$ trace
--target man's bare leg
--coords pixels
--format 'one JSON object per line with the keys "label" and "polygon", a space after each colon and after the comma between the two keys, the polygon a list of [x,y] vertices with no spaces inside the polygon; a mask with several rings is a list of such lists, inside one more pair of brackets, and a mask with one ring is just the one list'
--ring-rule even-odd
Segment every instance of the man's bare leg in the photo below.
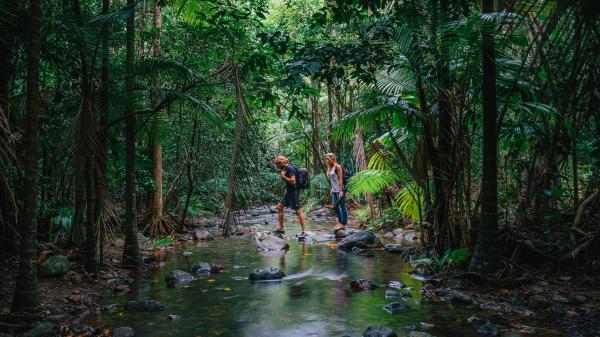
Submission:
{"label": "man's bare leg", "polygon": [[284,229],[284,205],[282,204],[278,204],[277,206],[279,225],[279,229],[283,231]]}
{"label": "man's bare leg", "polygon": [[306,232],[305,221],[305,217],[303,211],[300,209],[299,208],[296,212],[299,218],[302,230],[302,233],[304,233]]}

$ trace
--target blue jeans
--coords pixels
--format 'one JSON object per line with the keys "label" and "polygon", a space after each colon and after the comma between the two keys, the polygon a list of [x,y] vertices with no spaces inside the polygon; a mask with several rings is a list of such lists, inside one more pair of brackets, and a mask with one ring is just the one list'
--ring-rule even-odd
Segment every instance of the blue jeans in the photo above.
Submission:
{"label": "blue jeans", "polygon": [[[337,218],[339,223],[346,226],[347,222],[348,214],[346,204],[346,197],[345,192],[342,198],[340,200],[339,197],[339,192],[333,192],[332,196],[333,200],[332,199],[332,204],[336,213]],[[339,199],[339,204],[338,204],[336,208],[335,206],[338,202]]]}

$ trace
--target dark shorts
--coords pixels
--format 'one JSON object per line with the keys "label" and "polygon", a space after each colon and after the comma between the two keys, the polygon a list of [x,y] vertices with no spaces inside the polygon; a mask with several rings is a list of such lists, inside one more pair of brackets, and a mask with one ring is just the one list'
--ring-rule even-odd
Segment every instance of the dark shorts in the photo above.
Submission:
{"label": "dark shorts", "polygon": [[279,203],[293,210],[297,210],[301,208],[299,200],[299,190],[297,189],[292,190],[294,191],[286,190],[286,193]]}

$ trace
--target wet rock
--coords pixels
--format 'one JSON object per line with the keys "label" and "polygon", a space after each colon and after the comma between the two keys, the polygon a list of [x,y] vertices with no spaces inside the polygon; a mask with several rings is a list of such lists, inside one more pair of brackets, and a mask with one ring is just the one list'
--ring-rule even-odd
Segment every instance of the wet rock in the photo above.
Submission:
{"label": "wet rock", "polygon": [[133,328],[129,327],[119,327],[112,332],[112,336],[115,337],[131,337],[135,336],[135,332]]}
{"label": "wet rock", "polygon": [[472,303],[473,299],[468,295],[456,290],[453,290],[451,296],[451,302],[454,303],[468,304]]}
{"label": "wet rock", "polygon": [[210,272],[213,273],[222,273],[224,271],[225,267],[224,265],[216,264],[212,265],[211,266]]}
{"label": "wet rock", "polygon": [[164,306],[159,302],[155,300],[135,300],[129,301],[125,304],[125,310],[144,312],[156,312],[164,310]]}
{"label": "wet rock", "polygon": [[408,337],[435,337],[430,334],[425,332],[415,331],[411,331],[408,335]]}
{"label": "wet rock", "polygon": [[501,336],[504,337],[522,337],[523,335],[519,333],[509,332],[506,333]]}
{"label": "wet rock", "polygon": [[278,251],[285,250],[289,249],[289,245],[284,239],[271,235],[264,235],[258,236],[257,234],[256,238],[257,250],[260,251]]}
{"label": "wet rock", "polygon": [[506,316],[500,314],[494,313],[495,314],[491,314],[488,318],[488,321],[494,324],[499,325],[508,325],[509,322]]}
{"label": "wet rock", "polygon": [[192,252],[186,251],[182,252],[181,255],[185,257],[189,257],[192,256]]}
{"label": "wet rock", "polygon": [[406,291],[404,291],[399,294],[401,300],[407,301],[408,300],[412,298],[412,294]]}
{"label": "wet rock", "polygon": [[386,244],[384,247],[387,252],[394,253],[402,253],[403,251],[402,245],[398,244]]}
{"label": "wet rock", "polygon": [[550,306],[551,306],[552,303],[544,297],[540,295],[534,295],[529,297],[528,302],[528,306],[533,309],[544,309]]}
{"label": "wet rock", "polygon": [[177,284],[186,283],[190,282],[194,280],[194,277],[190,274],[184,271],[180,270],[175,270],[170,272],[166,275],[165,279],[168,284]]}
{"label": "wet rock", "polygon": [[477,329],[477,333],[482,336],[497,336],[498,334],[498,328],[494,325],[491,323],[486,323],[486,324]]}
{"label": "wet rock", "polygon": [[372,249],[381,247],[382,245],[378,237],[370,231],[363,230],[355,232],[349,235],[340,242],[337,247],[342,250],[351,250],[355,247],[361,249]]}
{"label": "wet rock", "polygon": [[39,275],[43,277],[53,277],[62,276],[69,271],[70,267],[70,263],[67,257],[60,255],[51,255],[41,264],[39,266]]}
{"label": "wet rock", "polygon": [[86,325],[77,325],[73,326],[69,329],[74,333],[80,335],[87,335],[91,336],[93,334],[94,330],[95,329],[90,326]]}
{"label": "wet rock", "polygon": [[392,232],[394,236],[402,236],[404,234],[404,230],[402,228],[398,228],[392,231]]}
{"label": "wet rock", "polygon": [[212,267],[209,263],[203,262],[199,262],[195,264],[194,264],[191,269],[192,274],[199,276],[209,274],[211,271]]}
{"label": "wet rock", "polygon": [[468,324],[469,323],[473,323],[471,324],[480,323],[481,321],[480,317],[472,316],[467,319]]}
{"label": "wet rock", "polygon": [[193,236],[194,240],[198,240],[207,241],[214,240],[214,238],[215,238],[213,234],[206,230],[203,230],[197,229],[193,231]]}
{"label": "wet rock", "polygon": [[405,287],[405,285],[400,281],[390,281],[388,284],[389,287],[392,288],[401,289]]}
{"label": "wet rock", "polygon": [[105,312],[110,313],[114,312],[117,308],[119,306],[116,304],[108,304],[103,306],[102,305],[101,311]]}
{"label": "wet rock", "polygon": [[55,334],[56,327],[53,323],[47,322],[43,322],[22,335],[24,337],[43,337],[54,336]]}
{"label": "wet rock", "polygon": [[408,306],[400,302],[393,302],[383,307],[384,310],[391,314],[394,313],[403,312],[407,310],[408,310]]}
{"label": "wet rock", "polygon": [[346,230],[338,229],[340,230],[336,230],[334,233],[336,239],[342,239],[347,237],[348,235],[347,231]]}
{"label": "wet rock", "polygon": [[365,337],[398,337],[398,336],[391,328],[379,326],[369,326],[363,334],[362,336]]}
{"label": "wet rock", "polygon": [[548,310],[553,317],[558,318],[562,317],[566,315],[566,310],[562,307],[558,305],[552,305]]}
{"label": "wet rock", "polygon": [[260,268],[253,271],[249,276],[249,280],[254,282],[257,281],[261,281],[278,280],[282,279],[286,274],[278,268],[272,267],[267,268]]}
{"label": "wet rock", "polygon": [[367,291],[377,289],[378,285],[370,281],[362,279],[356,279],[358,280],[351,281],[350,286],[353,290],[358,291]]}
{"label": "wet rock", "polygon": [[78,273],[74,271],[68,271],[65,275],[64,273],[63,279],[66,281],[74,283],[81,283],[82,281],[82,276]]}
{"label": "wet rock", "polygon": [[581,295],[574,295],[571,300],[575,303],[578,304],[582,304],[588,299],[585,296]]}

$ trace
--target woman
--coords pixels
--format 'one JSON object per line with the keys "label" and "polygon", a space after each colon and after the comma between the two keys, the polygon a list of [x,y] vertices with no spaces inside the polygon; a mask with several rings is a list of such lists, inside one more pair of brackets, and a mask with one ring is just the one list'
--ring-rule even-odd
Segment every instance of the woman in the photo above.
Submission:
{"label": "woman", "polygon": [[331,185],[332,204],[337,216],[338,222],[334,229],[336,231],[345,229],[347,222],[348,215],[347,214],[345,190],[344,191],[343,171],[342,167],[336,161],[336,155],[332,153],[328,153],[326,156],[328,166],[327,175],[329,177]]}

